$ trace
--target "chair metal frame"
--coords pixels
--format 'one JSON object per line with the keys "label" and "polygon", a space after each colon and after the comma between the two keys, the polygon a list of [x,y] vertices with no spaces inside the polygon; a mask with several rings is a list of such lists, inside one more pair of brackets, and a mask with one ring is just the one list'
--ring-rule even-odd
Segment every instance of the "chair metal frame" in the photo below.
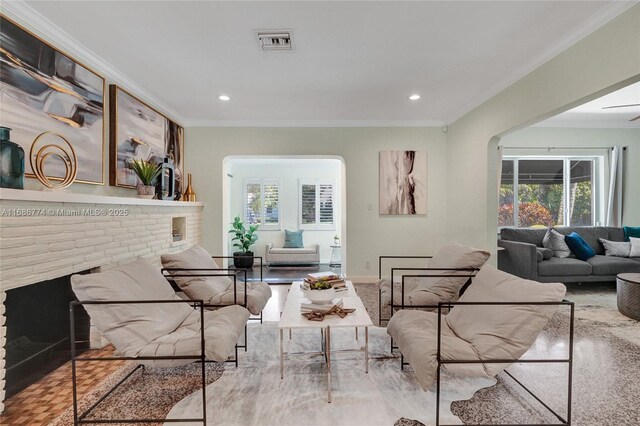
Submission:
{"label": "chair metal frame", "polygon": [[[564,300],[560,302],[443,302],[438,304],[437,364],[436,379],[436,426],[453,426],[440,423],[441,367],[447,364],[503,364],[526,363],[562,363],[568,365],[567,382],[567,413],[565,418],[559,414],[515,377],[505,369],[503,371],[547,410],[558,419],[560,423],[552,423],[552,425],[571,425],[572,385],[573,363],[575,307],[574,302]],[[522,359],[493,359],[471,360],[451,360],[443,359],[441,351],[442,312],[445,308],[449,310],[456,306],[467,306],[471,305],[498,306],[521,305],[552,306],[570,306],[568,358]],[[546,424],[527,424],[527,426],[539,426],[550,425]],[[402,358],[402,366],[409,364]],[[506,426],[504,423],[498,426]]]}
{"label": "chair metal frame", "polygon": [[[472,280],[476,275],[480,268],[424,267],[405,267],[397,268],[391,267],[390,272],[390,287],[391,297],[389,305],[391,309],[390,318],[382,318],[382,291],[380,286],[378,286],[379,304],[379,324],[381,325],[383,321],[388,322],[395,311],[403,309],[415,309],[426,308],[434,310],[438,308],[438,305],[409,305],[405,304],[405,278],[448,278],[459,277],[468,278],[467,282],[462,286],[459,292],[459,297],[463,294],[467,287],[471,284]],[[462,273],[442,274],[427,274],[401,275],[401,304],[396,304],[394,298],[394,276],[396,271],[445,271],[460,272]],[[379,256],[379,271],[378,278],[382,281],[382,258],[399,259],[429,259],[433,256]],[[465,272],[467,274],[460,274]]]}
{"label": "chair metal frame", "polygon": [[[70,302],[70,330],[71,352],[72,382],[73,410],[74,425],[87,424],[138,423],[160,423],[201,422],[206,426],[206,374],[205,363],[216,362],[206,359],[205,348],[204,321],[204,304],[202,300],[127,300],[105,301],[76,301]],[[142,363],[137,366],[82,413],[78,413],[77,378],[77,362],[98,362],[119,361],[121,360],[137,361],[154,360],[190,360],[201,363],[201,375],[203,410],[201,418],[175,419],[153,419],[149,418],[137,419],[87,419],[88,415],[102,402],[137,371],[145,368]],[[101,357],[83,356],[78,356],[76,349],[75,310],[79,307],[86,305],[146,304],[172,304],[174,303],[185,303],[200,311],[200,355],[148,356],[135,357],[117,356]],[[236,345],[234,359],[230,359],[224,362],[234,362],[236,367],[238,366],[238,345]]]}

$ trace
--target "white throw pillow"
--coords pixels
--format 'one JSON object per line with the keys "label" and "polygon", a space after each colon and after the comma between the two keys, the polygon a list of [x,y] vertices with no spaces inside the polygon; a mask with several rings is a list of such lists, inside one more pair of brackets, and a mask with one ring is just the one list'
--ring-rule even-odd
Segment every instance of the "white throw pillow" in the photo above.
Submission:
{"label": "white throw pillow", "polygon": [[631,249],[631,243],[629,242],[612,241],[601,238],[598,239],[604,247],[606,256],[625,257],[629,257]]}
{"label": "white throw pillow", "polygon": [[544,247],[552,250],[554,254],[554,257],[563,258],[569,257],[571,255],[571,251],[565,241],[565,236],[553,229],[549,229],[545,235],[542,242],[543,246]]}
{"label": "white throw pillow", "polygon": [[630,237],[631,247],[630,253],[629,257],[640,257],[640,238],[638,238]]}

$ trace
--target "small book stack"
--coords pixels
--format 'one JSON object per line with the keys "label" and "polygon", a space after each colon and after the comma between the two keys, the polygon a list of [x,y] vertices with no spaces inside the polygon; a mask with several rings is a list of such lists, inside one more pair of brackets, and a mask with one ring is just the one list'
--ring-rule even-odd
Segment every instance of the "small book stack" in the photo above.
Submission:
{"label": "small book stack", "polygon": [[322,272],[316,273],[308,274],[304,280],[306,284],[314,284],[319,282],[323,282],[328,284],[332,286],[336,291],[347,290],[346,283],[343,277],[332,272]]}
{"label": "small book stack", "polygon": [[335,307],[343,307],[343,302],[341,298],[340,299],[336,299],[334,303],[325,304],[307,303],[300,303],[300,309],[301,313],[316,312],[328,312]]}

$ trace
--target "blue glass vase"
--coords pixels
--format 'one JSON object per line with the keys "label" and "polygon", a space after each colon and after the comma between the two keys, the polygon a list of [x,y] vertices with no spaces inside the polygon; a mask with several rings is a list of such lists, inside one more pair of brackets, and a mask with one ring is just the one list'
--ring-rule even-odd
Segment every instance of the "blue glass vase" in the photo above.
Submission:
{"label": "blue glass vase", "polygon": [[16,189],[24,189],[25,159],[25,153],[21,146],[15,143],[10,141],[10,133],[11,129],[6,127],[0,127],[0,187]]}

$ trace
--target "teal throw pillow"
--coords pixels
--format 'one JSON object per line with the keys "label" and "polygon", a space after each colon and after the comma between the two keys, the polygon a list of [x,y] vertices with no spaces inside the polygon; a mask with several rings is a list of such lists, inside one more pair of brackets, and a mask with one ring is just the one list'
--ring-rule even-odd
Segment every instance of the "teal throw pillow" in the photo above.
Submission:
{"label": "teal throw pillow", "polygon": [[285,230],[285,237],[284,248],[304,248],[302,236],[303,230],[293,231]]}
{"label": "teal throw pillow", "polygon": [[585,261],[590,258],[595,256],[595,252],[586,242],[580,235],[575,232],[571,232],[571,234],[565,236],[565,241],[568,246],[573,254],[580,260]]}
{"label": "teal throw pillow", "polygon": [[640,227],[636,227],[624,226],[623,229],[625,241],[630,241],[630,237],[639,238],[640,238]]}

